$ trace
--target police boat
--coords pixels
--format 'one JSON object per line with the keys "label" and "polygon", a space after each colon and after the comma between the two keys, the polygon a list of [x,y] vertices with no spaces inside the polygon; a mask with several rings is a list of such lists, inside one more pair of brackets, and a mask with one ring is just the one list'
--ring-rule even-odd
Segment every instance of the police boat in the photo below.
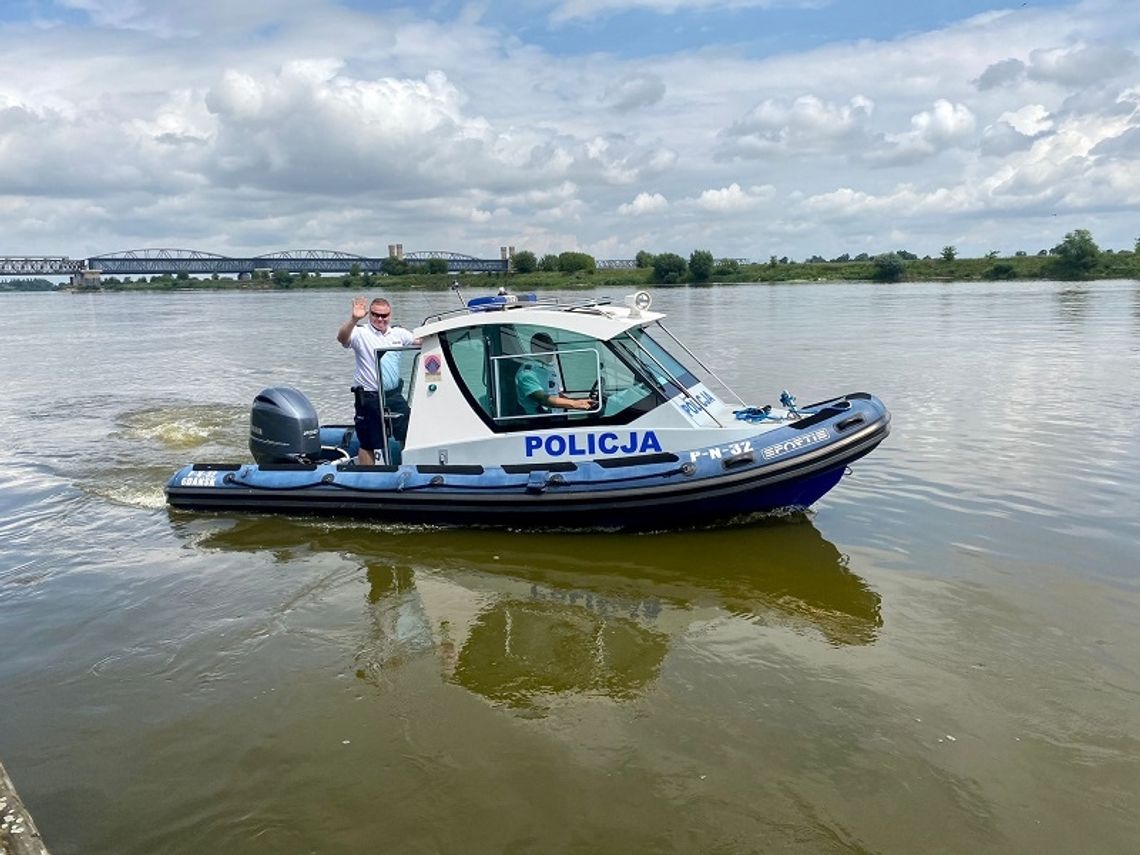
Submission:
{"label": "police boat", "polygon": [[[419,346],[377,350],[376,360],[398,360],[408,406],[391,407],[388,396],[381,396],[382,447],[375,451],[376,465],[357,465],[358,441],[351,425],[321,425],[311,401],[295,387],[272,387],[257,395],[251,408],[249,446],[255,462],[190,464],[176,472],[166,486],[167,503],[177,509],[348,515],[395,522],[506,527],[661,529],[714,523],[757,513],[809,507],[838,483],[850,464],[878,446],[889,434],[890,412],[876,396],[861,391],[801,406],[785,391],[778,405],[748,405],[663,325],[664,314],[650,311],[651,295],[643,290],[616,303],[602,298],[570,302],[507,293],[461,301],[461,308],[428,317],[413,333]],[[697,365],[709,381],[700,378],[686,363]]]}

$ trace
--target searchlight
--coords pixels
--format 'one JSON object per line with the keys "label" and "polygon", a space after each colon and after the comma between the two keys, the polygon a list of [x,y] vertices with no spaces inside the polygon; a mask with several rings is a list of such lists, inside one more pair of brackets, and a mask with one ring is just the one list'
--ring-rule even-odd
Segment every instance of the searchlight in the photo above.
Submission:
{"label": "searchlight", "polygon": [[644,290],[639,290],[633,294],[626,296],[623,302],[630,310],[630,317],[640,317],[642,311],[648,310],[652,303],[652,297],[648,291]]}

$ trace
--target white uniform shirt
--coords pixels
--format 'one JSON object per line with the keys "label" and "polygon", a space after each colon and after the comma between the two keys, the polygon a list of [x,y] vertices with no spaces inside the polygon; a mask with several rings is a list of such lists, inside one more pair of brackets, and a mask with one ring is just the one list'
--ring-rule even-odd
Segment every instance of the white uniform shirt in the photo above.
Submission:
{"label": "white uniform shirt", "polygon": [[[377,373],[375,350],[384,347],[413,345],[415,340],[411,333],[402,327],[391,326],[383,335],[367,322],[354,327],[348,341],[343,347],[353,349],[356,357],[356,366],[354,374],[354,385],[361,386],[367,391],[377,391],[379,387]],[[382,359],[383,389],[389,391],[399,387],[400,377],[398,354],[391,354]]]}

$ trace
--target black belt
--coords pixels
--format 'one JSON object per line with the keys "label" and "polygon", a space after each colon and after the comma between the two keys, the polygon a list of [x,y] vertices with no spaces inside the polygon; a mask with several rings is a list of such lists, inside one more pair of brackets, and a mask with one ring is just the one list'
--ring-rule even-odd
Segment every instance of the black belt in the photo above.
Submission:
{"label": "black belt", "polygon": [[[354,394],[357,400],[361,400],[366,396],[377,396],[376,390],[367,390],[360,386],[355,386],[350,389]],[[383,391],[386,398],[396,396],[402,396],[403,384],[402,379],[397,386],[392,389]]]}

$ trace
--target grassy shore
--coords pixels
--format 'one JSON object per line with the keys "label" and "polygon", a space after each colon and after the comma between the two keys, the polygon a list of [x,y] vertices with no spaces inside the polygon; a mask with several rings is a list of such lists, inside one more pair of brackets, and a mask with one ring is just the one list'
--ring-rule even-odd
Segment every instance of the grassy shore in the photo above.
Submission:
{"label": "grassy shore", "polygon": [[[608,269],[570,273],[539,271],[523,274],[441,274],[411,273],[395,276],[354,275],[296,276],[246,280],[168,276],[156,277],[146,282],[106,279],[99,285],[103,290],[126,291],[229,289],[269,290],[344,289],[352,292],[388,289],[446,290],[456,279],[474,288],[498,287],[508,283],[511,291],[604,287],[635,289],[655,285],[652,268]],[[1140,255],[1131,252],[1102,253],[1093,268],[1075,277],[1060,269],[1054,256],[1021,256],[955,259],[929,258],[906,260],[902,281],[1004,281],[1058,279],[1140,279]],[[835,282],[876,280],[874,260],[841,262],[804,262],[740,264],[736,269],[716,272],[707,280],[676,283],[686,285],[782,282]]]}

